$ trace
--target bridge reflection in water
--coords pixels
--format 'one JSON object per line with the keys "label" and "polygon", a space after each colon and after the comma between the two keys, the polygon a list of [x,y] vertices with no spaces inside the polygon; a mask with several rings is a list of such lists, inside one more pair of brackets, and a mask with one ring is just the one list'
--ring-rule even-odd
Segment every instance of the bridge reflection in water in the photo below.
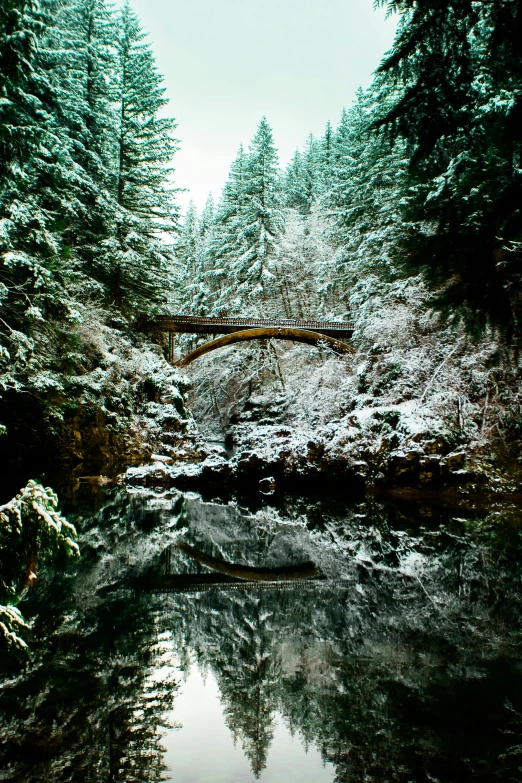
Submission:
{"label": "bridge reflection in water", "polygon": [[326,578],[311,560],[298,564],[275,567],[255,567],[230,562],[207,554],[185,543],[179,543],[174,548],[188,556],[198,564],[211,569],[211,572],[185,573],[171,573],[172,555],[172,546],[168,547],[164,554],[165,574],[154,573],[138,578],[134,585],[141,591],[153,593],[176,593],[195,592],[212,589],[223,590],[265,589],[299,587],[311,582],[315,583]]}

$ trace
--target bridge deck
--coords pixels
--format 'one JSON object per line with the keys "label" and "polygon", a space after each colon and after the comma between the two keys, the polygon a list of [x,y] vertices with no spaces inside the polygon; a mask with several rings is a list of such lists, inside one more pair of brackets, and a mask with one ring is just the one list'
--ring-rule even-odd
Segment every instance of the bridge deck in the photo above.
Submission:
{"label": "bridge deck", "polygon": [[335,322],[316,320],[273,319],[265,318],[254,318],[204,317],[177,315],[161,315],[152,317],[141,316],[138,322],[138,329],[142,331],[205,334],[229,334],[249,329],[266,328],[281,328],[302,329],[333,337],[352,337],[354,326],[352,322]]}
{"label": "bridge deck", "polygon": [[[307,579],[266,581],[264,582],[235,579],[222,574],[181,574],[179,575],[166,575],[153,578],[143,578],[133,580],[132,584],[138,591],[148,593],[187,593],[213,591],[238,591],[281,590],[311,588],[316,589],[321,586],[331,586],[332,582],[322,575]],[[343,586],[352,587],[354,583],[350,581],[342,582]]]}

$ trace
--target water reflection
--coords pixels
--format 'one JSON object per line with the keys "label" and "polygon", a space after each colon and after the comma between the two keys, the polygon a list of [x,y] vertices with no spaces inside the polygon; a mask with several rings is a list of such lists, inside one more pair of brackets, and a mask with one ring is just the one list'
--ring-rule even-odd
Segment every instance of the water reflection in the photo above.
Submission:
{"label": "water reflection", "polygon": [[[77,499],[69,510],[82,532],[82,561],[66,574],[47,574],[21,607],[32,622],[31,659],[22,663],[3,656],[5,680],[0,707],[0,779],[16,781],[100,781],[219,780],[303,781],[311,769],[313,781],[520,781],[522,730],[521,603],[522,527],[517,509],[503,508],[483,515],[432,508],[404,507],[367,500],[331,504],[301,498],[285,499],[277,506],[204,501],[192,494],[153,495],[113,489]],[[307,578],[287,579],[293,573]]]}
{"label": "water reflection", "polygon": [[[219,687],[212,673],[206,671],[203,675],[195,664],[175,701],[173,716],[183,727],[182,732],[170,732],[164,739],[166,750],[165,760],[169,770],[167,779],[181,783],[229,783],[236,780],[251,783],[256,779],[240,741],[232,735],[224,720]],[[334,777],[333,764],[325,764],[318,750],[312,746],[307,746],[299,736],[291,733],[282,716],[276,714],[273,724],[273,735],[268,755],[267,766],[261,778],[264,783],[329,783]]]}

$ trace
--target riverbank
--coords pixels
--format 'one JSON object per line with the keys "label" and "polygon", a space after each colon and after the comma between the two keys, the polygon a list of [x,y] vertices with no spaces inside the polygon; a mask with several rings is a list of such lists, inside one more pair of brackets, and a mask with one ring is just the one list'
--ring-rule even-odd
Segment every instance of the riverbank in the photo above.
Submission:
{"label": "riverbank", "polygon": [[229,442],[233,443],[233,454],[220,446],[194,442],[180,453],[171,449],[167,454],[153,454],[146,463],[128,468],[119,479],[130,486],[174,486],[186,489],[197,489],[204,486],[235,488],[243,484],[257,487],[260,492],[270,494],[278,488],[313,485],[319,487],[376,492],[387,491],[419,498],[438,495],[456,500],[470,496],[485,498],[503,497],[517,499],[522,497],[522,477],[519,463],[503,442],[492,444],[488,439],[472,440],[431,430],[428,422],[417,413],[415,400],[400,405],[359,410],[321,427],[307,429],[280,424],[237,425],[230,430]]}

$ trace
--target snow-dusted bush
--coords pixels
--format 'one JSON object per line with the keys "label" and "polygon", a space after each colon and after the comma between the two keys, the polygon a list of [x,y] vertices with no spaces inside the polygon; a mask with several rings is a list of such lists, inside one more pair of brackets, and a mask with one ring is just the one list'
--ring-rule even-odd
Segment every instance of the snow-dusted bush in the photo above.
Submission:
{"label": "snow-dusted bush", "polygon": [[117,459],[131,450],[141,452],[157,448],[157,442],[165,428],[176,433],[184,432],[191,421],[184,404],[184,394],[189,384],[187,379],[167,362],[160,346],[149,342],[146,336],[135,331],[132,323],[120,321],[117,325],[110,321],[106,311],[91,304],[78,303],[72,320],[67,323],[67,334],[60,343],[57,339],[56,323],[50,335],[44,334],[27,349],[22,362],[20,351],[9,358],[0,356],[0,419],[6,423],[7,438],[24,443],[33,449],[39,438],[59,459],[72,460],[98,459],[110,453]]}
{"label": "snow-dusted bush", "polygon": [[76,540],[76,529],[58,510],[58,498],[52,489],[44,487],[31,479],[26,486],[10,501],[0,507],[0,561],[1,567],[0,596],[7,605],[0,605],[0,635],[9,646],[13,645],[22,648],[27,646],[19,634],[27,626],[22,615],[13,603],[17,603],[23,590],[34,583],[36,579],[36,564],[48,561],[79,556],[79,549]]}

